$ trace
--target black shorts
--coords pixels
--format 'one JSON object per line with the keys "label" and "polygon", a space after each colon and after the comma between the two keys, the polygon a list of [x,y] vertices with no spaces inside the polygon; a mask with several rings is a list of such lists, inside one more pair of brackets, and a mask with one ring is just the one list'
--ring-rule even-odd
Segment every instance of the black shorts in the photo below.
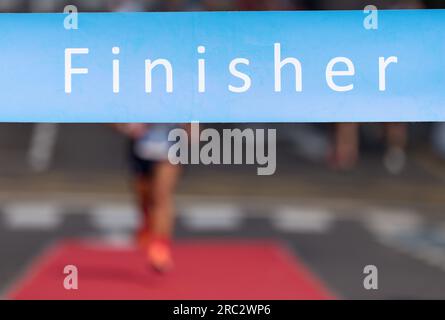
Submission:
{"label": "black shorts", "polygon": [[148,160],[140,158],[135,152],[135,143],[132,139],[132,141],[130,141],[128,150],[130,167],[131,167],[132,173],[137,176],[151,176],[153,173],[154,168],[158,163],[159,165],[159,161]]}

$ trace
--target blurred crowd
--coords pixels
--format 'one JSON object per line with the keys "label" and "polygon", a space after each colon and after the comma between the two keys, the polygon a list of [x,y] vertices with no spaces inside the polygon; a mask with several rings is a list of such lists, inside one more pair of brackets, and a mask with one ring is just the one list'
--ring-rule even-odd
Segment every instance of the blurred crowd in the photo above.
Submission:
{"label": "blurred crowd", "polygon": [[174,11],[197,10],[302,10],[347,9],[361,9],[370,4],[376,5],[379,8],[417,8],[421,7],[432,8],[440,8],[445,6],[445,0],[375,0],[371,1],[363,0],[343,0],[339,1],[327,0],[73,0],[69,1],[65,0],[0,0],[0,11],[11,12],[23,12],[27,11],[42,12],[61,11],[66,4],[75,4],[80,10],[87,11],[101,11],[123,5],[136,7],[139,9],[150,11]]}
{"label": "blurred crowd", "polygon": [[[372,148],[380,150],[385,168],[391,173],[396,174],[401,173],[405,166],[407,155],[407,149],[413,145],[419,148],[425,147],[425,140],[429,141],[428,147],[445,160],[445,124],[438,123],[434,124],[368,124],[342,123],[327,125],[289,125],[282,131],[284,136],[293,144],[295,150],[312,160],[327,160],[332,169],[343,170],[352,170],[359,161],[361,151]],[[339,1],[325,0],[152,0],[0,0],[0,11],[9,12],[62,12],[67,3],[76,5],[80,11],[192,11],[205,10],[209,11],[218,10],[324,10],[347,9],[362,9],[367,5],[371,3],[382,9],[445,8],[445,0],[345,0]]]}

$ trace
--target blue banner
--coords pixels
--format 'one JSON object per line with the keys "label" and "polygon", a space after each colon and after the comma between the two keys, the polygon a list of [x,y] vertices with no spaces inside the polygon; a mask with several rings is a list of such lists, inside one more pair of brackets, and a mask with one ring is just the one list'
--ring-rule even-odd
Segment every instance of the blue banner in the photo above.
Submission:
{"label": "blue banner", "polygon": [[363,11],[287,12],[97,13],[79,13],[77,29],[66,28],[67,14],[0,14],[0,122],[162,122],[377,122],[400,121],[445,121],[445,10],[378,11],[378,27],[374,29],[365,28],[364,21],[367,16]]}

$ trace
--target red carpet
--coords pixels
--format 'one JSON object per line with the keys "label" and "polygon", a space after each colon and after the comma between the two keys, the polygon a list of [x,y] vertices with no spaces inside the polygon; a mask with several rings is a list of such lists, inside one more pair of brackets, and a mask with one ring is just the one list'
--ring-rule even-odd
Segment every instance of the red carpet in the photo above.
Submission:
{"label": "red carpet", "polygon": [[[76,242],[64,243],[50,250],[33,265],[25,277],[8,296],[11,299],[180,299],[228,300],[257,299],[263,300],[286,299],[329,299],[334,298],[315,277],[285,249],[273,242],[226,241],[204,241],[198,242],[185,242],[177,244],[174,249],[175,270],[166,275],[158,275],[145,267],[141,254],[137,250],[109,248],[105,246]],[[66,265],[76,265],[79,272],[79,290],[65,290],[63,286],[64,275],[63,270]]]}

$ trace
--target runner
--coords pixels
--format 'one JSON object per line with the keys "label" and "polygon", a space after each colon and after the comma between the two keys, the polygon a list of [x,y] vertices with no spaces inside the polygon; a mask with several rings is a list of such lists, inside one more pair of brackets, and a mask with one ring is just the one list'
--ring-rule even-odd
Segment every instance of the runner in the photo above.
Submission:
{"label": "runner", "polygon": [[150,265],[159,272],[169,271],[173,265],[171,249],[171,243],[174,226],[174,192],[181,173],[181,167],[170,163],[168,159],[168,151],[171,145],[167,138],[171,129],[175,128],[175,125],[161,124],[118,124],[116,128],[130,138],[129,149],[129,159],[134,176],[134,185],[137,200],[142,219],[136,238],[137,245],[143,250]]}

